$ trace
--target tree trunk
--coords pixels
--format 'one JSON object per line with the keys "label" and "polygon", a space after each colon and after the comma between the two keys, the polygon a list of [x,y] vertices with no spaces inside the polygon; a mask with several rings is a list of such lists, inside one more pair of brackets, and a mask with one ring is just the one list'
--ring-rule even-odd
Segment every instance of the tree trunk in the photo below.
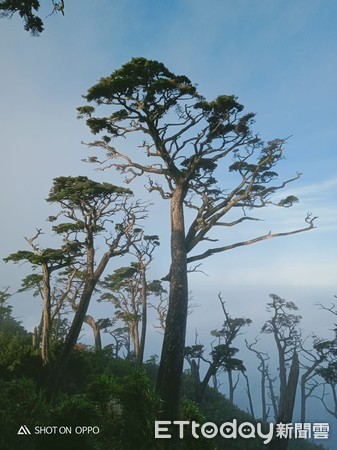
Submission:
{"label": "tree trunk", "polygon": [[267,421],[267,412],[266,393],[266,371],[264,361],[263,361],[261,369],[261,391],[262,411],[262,421],[265,422]]}
{"label": "tree trunk", "polygon": [[42,264],[43,284],[43,311],[42,334],[42,339],[41,352],[43,364],[46,365],[49,363],[49,355],[50,335],[51,313],[51,303],[50,280],[50,272],[46,264]]}
{"label": "tree trunk", "polygon": [[185,238],[183,200],[184,196],[183,187],[178,185],[174,190],[171,202],[171,255],[170,282],[169,303],[166,321],[166,326],[157,381],[157,390],[163,402],[163,418],[166,420],[177,420],[179,405],[181,380],[183,367],[188,303],[187,255]]}
{"label": "tree trunk", "polygon": [[300,417],[301,423],[305,423],[306,407],[306,373],[304,373],[301,378],[301,384],[300,382],[301,390],[301,415]]}
{"label": "tree trunk", "polygon": [[308,380],[313,372],[316,368],[321,362],[323,360],[319,359],[314,362],[311,367],[308,368],[301,378],[301,384],[300,382],[301,388],[301,423],[305,423],[306,409],[306,401],[308,397],[306,393],[306,385]]}
{"label": "tree trunk", "polygon": [[205,393],[209,382],[212,376],[216,374],[216,363],[212,362],[214,363],[211,363],[204,377],[204,378],[200,384],[199,393],[199,395],[197,399],[197,403],[200,404],[201,404],[204,398]]}
{"label": "tree trunk", "polygon": [[33,344],[33,346],[37,349],[40,347],[41,343],[42,332],[43,326],[43,309],[42,311],[41,318],[39,324],[39,325],[34,327]]}
{"label": "tree trunk", "polygon": [[90,302],[96,285],[107,265],[111,257],[110,251],[104,254],[94,273],[92,273],[92,269],[94,266],[94,249],[88,249],[88,274],[85,281],[81,297],[73,320],[67,335],[61,355],[50,375],[48,382],[48,387],[52,393],[59,387],[70,359],[71,354],[81,331]]}
{"label": "tree trunk", "polygon": [[139,323],[138,319],[134,320],[133,320],[129,327],[131,336],[133,342],[134,348],[134,355],[136,364],[139,358],[140,345],[139,342]]}
{"label": "tree trunk", "polygon": [[277,345],[278,349],[279,361],[279,373],[280,387],[279,408],[280,409],[284,398],[286,389],[287,381],[287,371],[286,366],[284,349],[283,349],[276,333],[275,334],[275,338]]}
{"label": "tree trunk", "polygon": [[33,348],[38,349],[39,345],[38,340],[38,331],[36,326],[35,325],[32,337],[32,344]]}
{"label": "tree trunk", "polygon": [[282,404],[280,406],[280,411],[278,421],[284,423],[290,423],[292,419],[293,412],[295,401],[296,392],[299,374],[299,361],[298,356],[296,352],[294,352],[287,385],[285,391],[285,393]]}
{"label": "tree trunk", "polygon": [[233,405],[234,403],[234,391],[233,378],[233,374],[232,370],[228,370],[228,374],[229,388],[229,400]]}
{"label": "tree trunk", "polygon": [[101,336],[100,329],[98,325],[95,321],[93,317],[89,315],[86,315],[84,321],[92,328],[94,336],[95,350],[97,352],[101,351],[102,347],[101,340]]}
{"label": "tree trunk", "polygon": [[273,384],[273,380],[271,378],[267,367],[266,372],[266,374],[268,382],[270,398],[272,403],[274,418],[276,421],[277,419],[278,409],[279,409],[278,405],[277,398],[275,395]]}
{"label": "tree trunk", "polygon": [[200,378],[199,368],[198,365],[194,359],[192,359],[188,362],[190,363],[191,375],[191,380],[193,396],[192,400],[194,400],[199,405],[202,401],[204,394],[203,384],[201,383]]}
{"label": "tree trunk", "polygon": [[96,279],[90,278],[91,279],[86,281],[74,318],[67,335],[64,345],[62,353],[49,381],[53,385],[53,390],[59,387],[60,384],[65,372],[73,349],[77,341],[79,335],[81,331],[88,307],[96,284]]}
{"label": "tree trunk", "polygon": [[250,413],[254,420],[255,420],[255,415],[254,411],[253,402],[251,394],[249,379],[245,372],[242,372],[242,373],[246,380],[246,390],[248,398],[249,403],[249,407]]}
{"label": "tree trunk", "polygon": [[[298,356],[296,352],[294,352],[287,385],[286,385],[282,402],[280,405],[277,423],[282,423],[284,424],[291,423],[292,419],[294,406],[295,402],[296,392],[299,374],[299,361]],[[288,446],[288,439],[284,438],[277,438],[272,441],[269,450],[286,450]]]}
{"label": "tree trunk", "polygon": [[139,349],[139,354],[136,362],[138,366],[142,366],[144,357],[145,343],[146,336],[147,320],[147,286],[146,273],[146,269],[145,265],[141,262],[141,281],[142,285],[141,292],[142,299],[141,322],[141,333]]}

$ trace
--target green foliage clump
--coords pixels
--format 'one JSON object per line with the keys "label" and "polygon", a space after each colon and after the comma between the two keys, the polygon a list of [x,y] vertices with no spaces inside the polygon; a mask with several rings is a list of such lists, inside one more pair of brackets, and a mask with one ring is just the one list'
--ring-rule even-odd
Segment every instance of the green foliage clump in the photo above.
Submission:
{"label": "green foliage clump", "polygon": [[100,416],[100,437],[106,446],[120,450],[137,448],[138,449],[154,449],[161,448],[154,438],[154,423],[160,402],[149,380],[144,371],[136,370],[130,375],[120,378],[104,375],[98,377],[93,382],[89,384],[87,392],[88,398],[95,403]]}
{"label": "green foliage clump", "polygon": [[26,425],[28,429],[33,431],[35,426],[48,422],[49,415],[48,406],[42,392],[36,386],[33,380],[26,378],[21,378],[10,381],[4,381],[0,379],[0,427],[1,431],[0,436],[0,448],[3,450],[10,450],[22,448],[29,450],[33,450],[36,448],[33,440],[16,434],[22,425]]}
{"label": "green foliage clump", "polygon": [[28,333],[22,325],[22,322],[15,319],[12,315],[12,305],[8,304],[8,300],[11,296],[7,289],[0,291],[0,333],[3,333],[7,335],[18,335],[27,337]]}
{"label": "green foliage clump", "polygon": [[55,407],[51,409],[51,417],[50,422],[54,426],[60,427],[63,426],[71,427],[72,434],[59,434],[39,436],[36,440],[38,449],[58,450],[61,448],[70,448],[73,450],[92,450],[97,448],[94,441],[95,435],[85,434],[77,434],[73,431],[78,427],[95,427],[99,422],[99,418],[94,404],[83,394],[71,396],[65,396],[56,401]]}
{"label": "green foliage clump", "polygon": [[7,380],[23,377],[29,377],[33,379],[42,381],[45,370],[42,366],[42,362],[37,350],[32,347],[30,340],[30,338],[19,335],[9,335],[11,334],[0,333],[0,379]]}
{"label": "green foliage clump", "polygon": [[54,183],[47,200],[49,202],[65,202],[70,208],[79,208],[88,203],[103,201],[107,198],[113,195],[131,195],[132,193],[130,189],[115,186],[109,183],[104,182],[102,183],[96,182],[85,176],[79,176],[75,177],[58,177],[54,179]]}
{"label": "green foliage clump", "polygon": [[[180,441],[180,446],[178,447],[182,450],[187,450],[191,449],[200,450],[212,450],[216,449],[214,440],[207,439],[202,436],[197,439],[192,436],[190,427],[186,427],[184,433],[184,439]],[[181,402],[180,409],[180,420],[183,420],[191,422],[194,421],[199,424],[203,424],[207,421],[205,417],[201,412],[197,405],[192,401],[186,399]]]}
{"label": "green foliage clump", "polygon": [[44,28],[42,19],[36,14],[40,7],[40,2],[37,0],[26,0],[22,1],[14,0],[5,0],[0,3],[0,17],[12,17],[13,14],[17,12],[24,21],[24,29],[31,32],[35,36],[41,33]]}

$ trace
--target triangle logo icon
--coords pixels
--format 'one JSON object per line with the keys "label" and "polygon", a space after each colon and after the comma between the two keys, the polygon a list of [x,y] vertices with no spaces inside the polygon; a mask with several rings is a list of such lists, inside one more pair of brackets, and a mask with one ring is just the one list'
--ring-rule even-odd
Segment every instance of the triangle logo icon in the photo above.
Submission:
{"label": "triangle logo icon", "polygon": [[22,425],[19,429],[17,433],[19,435],[30,435],[31,433],[27,426],[26,425]]}

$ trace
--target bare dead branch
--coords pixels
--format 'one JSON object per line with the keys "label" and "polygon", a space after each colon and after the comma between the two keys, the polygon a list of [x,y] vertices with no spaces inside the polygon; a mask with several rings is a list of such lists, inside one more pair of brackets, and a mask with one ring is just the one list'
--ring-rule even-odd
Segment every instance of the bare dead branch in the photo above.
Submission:
{"label": "bare dead branch", "polygon": [[267,240],[272,238],[288,236],[311,230],[311,229],[315,228],[314,221],[318,217],[312,217],[308,214],[305,220],[306,223],[308,223],[308,226],[303,228],[287,232],[275,233],[268,232],[270,233],[258,237],[253,239],[240,242],[216,248],[210,249],[201,254],[189,257],[187,258],[188,263],[204,259],[214,254],[219,253],[236,248],[244,246],[249,245],[262,241]]}

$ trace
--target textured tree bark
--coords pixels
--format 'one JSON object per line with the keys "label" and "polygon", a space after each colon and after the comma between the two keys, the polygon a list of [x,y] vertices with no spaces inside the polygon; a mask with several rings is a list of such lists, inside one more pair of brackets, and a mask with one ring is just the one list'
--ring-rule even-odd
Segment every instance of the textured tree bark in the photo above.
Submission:
{"label": "textured tree bark", "polygon": [[[292,419],[296,393],[297,386],[299,374],[299,361],[298,356],[296,352],[294,352],[287,385],[286,385],[285,389],[282,403],[280,404],[280,408],[278,416],[277,423],[282,423],[284,424],[291,423]],[[272,441],[270,445],[269,450],[287,450],[289,440],[285,438],[277,438]]]}
{"label": "textured tree bark", "polygon": [[102,347],[101,340],[101,335],[99,326],[95,321],[93,317],[89,315],[86,315],[84,321],[86,323],[92,328],[94,336],[95,350],[97,352],[101,351]]}
{"label": "textured tree bark", "polygon": [[250,413],[254,420],[255,420],[255,416],[253,404],[253,400],[252,399],[250,385],[248,376],[244,373],[246,372],[242,372],[242,373],[246,380],[246,390],[248,398],[249,405],[249,409]]}
{"label": "textured tree bark", "polygon": [[266,374],[268,382],[269,391],[270,397],[272,403],[273,413],[275,420],[276,420],[278,412],[278,409],[277,398],[275,394],[274,389],[273,381],[269,373],[268,369],[267,368]]}
{"label": "textured tree bark", "polygon": [[281,345],[278,337],[276,331],[275,333],[275,338],[277,345],[278,349],[279,361],[279,368],[280,390],[279,407],[280,409],[283,402],[284,398],[286,394],[287,379],[286,368],[285,356],[285,352]]}
{"label": "textured tree bark", "polygon": [[298,356],[296,352],[294,352],[287,385],[285,391],[284,399],[280,406],[279,421],[282,421],[283,423],[287,423],[291,422],[292,418],[295,401],[296,392],[299,374],[299,361]]}
{"label": "textured tree bark", "polygon": [[142,366],[144,357],[144,353],[146,337],[147,321],[147,285],[146,272],[146,268],[144,264],[142,264],[141,269],[141,281],[142,285],[141,292],[142,298],[141,321],[141,334],[140,339],[139,352],[137,360],[137,365]]}
{"label": "textured tree bark", "polygon": [[212,363],[209,367],[206,373],[204,379],[200,382],[199,380],[199,385],[196,398],[196,403],[201,404],[204,398],[205,392],[209,382],[212,376],[216,375],[216,367],[215,369],[216,364]]}
{"label": "textured tree bark", "polygon": [[67,335],[61,356],[56,366],[52,372],[48,385],[54,390],[58,388],[65,372],[72,352],[82,328],[83,324],[93,291],[98,280],[91,278],[86,281],[80,301],[72,323]]}
{"label": "textured tree bark", "polygon": [[194,359],[191,359],[190,363],[191,375],[191,381],[193,389],[193,392],[192,390],[194,396],[193,400],[198,404],[202,403],[203,395],[202,389],[203,387],[200,378],[199,368],[197,364]]}
{"label": "textured tree bark", "polygon": [[182,186],[177,186],[174,191],[171,203],[171,256],[170,281],[169,304],[166,321],[166,328],[162,350],[161,359],[157,381],[157,390],[163,402],[163,413],[162,415],[165,420],[177,420],[179,404],[181,379],[183,366],[188,303],[187,255],[186,251],[183,204],[184,194]]}
{"label": "textured tree bark", "polygon": [[306,388],[307,382],[311,375],[319,364],[322,362],[322,359],[317,359],[312,365],[312,366],[307,369],[303,374],[301,378],[300,386],[301,388],[301,419],[301,423],[305,423],[306,419],[306,401],[308,397],[306,393]]}
{"label": "textured tree bark", "polygon": [[264,364],[262,365],[261,378],[261,391],[262,411],[262,419],[263,421],[267,421],[267,412],[266,393],[266,376]]}
{"label": "textured tree bark", "polygon": [[89,273],[86,279],[80,300],[72,323],[67,335],[61,356],[52,371],[48,381],[48,389],[50,390],[51,394],[59,387],[68,364],[72,352],[80,333],[85,319],[89,304],[96,285],[108,263],[111,256],[109,252],[105,253],[102,258],[94,273],[93,274],[94,260],[94,249],[90,248],[88,251],[88,265]]}
{"label": "textured tree bark", "polygon": [[139,328],[138,330],[139,322],[137,321],[131,323],[130,328],[131,337],[134,345],[134,349],[135,361],[137,362],[139,359],[140,348],[139,339]]}
{"label": "textured tree bark", "polygon": [[233,374],[232,370],[228,370],[228,374],[229,388],[229,400],[233,405],[234,403],[234,389],[233,378]]}

